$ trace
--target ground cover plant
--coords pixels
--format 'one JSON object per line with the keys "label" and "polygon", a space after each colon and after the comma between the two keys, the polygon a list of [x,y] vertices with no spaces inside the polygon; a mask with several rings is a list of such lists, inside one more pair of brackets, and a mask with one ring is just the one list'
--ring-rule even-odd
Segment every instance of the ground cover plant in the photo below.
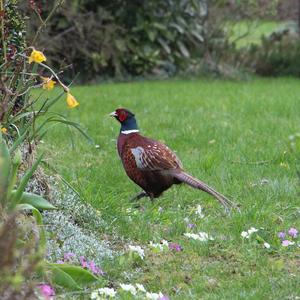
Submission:
{"label": "ground cover plant", "polygon": [[[295,79],[262,79],[256,78],[247,82],[213,81],[205,80],[120,83],[76,87],[72,89],[80,103],[80,111],[70,111],[73,120],[82,124],[96,144],[84,143],[78,135],[69,140],[69,130],[54,126],[45,138],[47,162],[60,173],[79,194],[82,202],[91,204],[105,224],[91,231],[109,241],[120,254],[112,259],[103,260],[101,267],[105,273],[105,282],[100,290],[91,291],[92,298],[97,299],[105,295],[127,299],[135,298],[164,299],[245,299],[298,299],[299,295],[300,276],[299,271],[299,239],[297,231],[300,227],[299,182],[298,174],[300,147],[299,81]],[[107,115],[119,106],[128,108],[135,112],[142,133],[165,142],[176,151],[188,171],[213,186],[233,200],[240,204],[241,213],[233,212],[226,216],[217,202],[206,194],[186,186],[174,187],[152,203],[147,199],[140,200],[139,204],[130,202],[128,198],[140,190],[126,177],[117,155],[115,143],[119,130],[119,125]],[[65,113],[64,101],[56,103],[56,109]]]}

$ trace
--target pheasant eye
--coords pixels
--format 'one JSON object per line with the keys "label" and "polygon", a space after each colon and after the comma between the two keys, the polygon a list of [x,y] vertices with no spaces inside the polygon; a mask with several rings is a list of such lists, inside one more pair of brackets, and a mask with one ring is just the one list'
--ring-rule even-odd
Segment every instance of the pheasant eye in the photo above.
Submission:
{"label": "pheasant eye", "polygon": [[118,117],[121,122],[123,122],[127,117],[127,113],[125,111],[121,111]]}

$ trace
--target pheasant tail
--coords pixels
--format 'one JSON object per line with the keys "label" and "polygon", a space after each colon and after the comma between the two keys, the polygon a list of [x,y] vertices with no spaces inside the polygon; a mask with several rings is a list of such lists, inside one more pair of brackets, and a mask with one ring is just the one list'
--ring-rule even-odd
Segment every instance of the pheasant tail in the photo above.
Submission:
{"label": "pheasant tail", "polygon": [[217,199],[225,208],[225,210],[229,206],[233,207],[239,210],[237,206],[231,201],[223,195],[212,188],[203,182],[182,171],[179,173],[175,173],[174,176],[177,179],[181,182],[185,183],[196,189],[199,189],[206,192]]}

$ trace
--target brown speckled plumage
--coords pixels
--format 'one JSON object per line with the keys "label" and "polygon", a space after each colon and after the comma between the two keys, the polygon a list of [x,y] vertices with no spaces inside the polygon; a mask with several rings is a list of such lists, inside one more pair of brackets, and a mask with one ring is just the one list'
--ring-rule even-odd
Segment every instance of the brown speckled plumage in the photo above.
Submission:
{"label": "brown speckled plumage", "polygon": [[[110,114],[117,119],[121,124],[121,130],[117,144],[118,152],[127,175],[133,181],[142,188],[144,192],[142,196],[147,195],[152,199],[160,196],[166,190],[175,184],[185,183],[197,189],[203,190],[214,197],[226,208],[230,206],[236,207],[233,203],[224,196],[203,182],[193,177],[184,171],[182,164],[176,155],[164,144],[152,139],[143,136],[139,134],[137,124],[133,113],[125,109],[118,109]],[[140,194],[137,198],[141,198]]]}

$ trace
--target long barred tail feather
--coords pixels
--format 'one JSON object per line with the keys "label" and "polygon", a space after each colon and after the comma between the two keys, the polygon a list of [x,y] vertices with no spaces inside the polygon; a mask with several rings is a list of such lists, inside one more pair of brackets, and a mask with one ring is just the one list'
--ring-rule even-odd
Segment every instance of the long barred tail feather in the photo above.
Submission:
{"label": "long barred tail feather", "polygon": [[194,188],[204,191],[217,199],[225,208],[226,211],[230,207],[232,207],[240,211],[237,205],[231,201],[223,195],[212,188],[203,182],[182,171],[181,172],[175,173],[174,176],[176,178],[180,181],[185,183]]}

